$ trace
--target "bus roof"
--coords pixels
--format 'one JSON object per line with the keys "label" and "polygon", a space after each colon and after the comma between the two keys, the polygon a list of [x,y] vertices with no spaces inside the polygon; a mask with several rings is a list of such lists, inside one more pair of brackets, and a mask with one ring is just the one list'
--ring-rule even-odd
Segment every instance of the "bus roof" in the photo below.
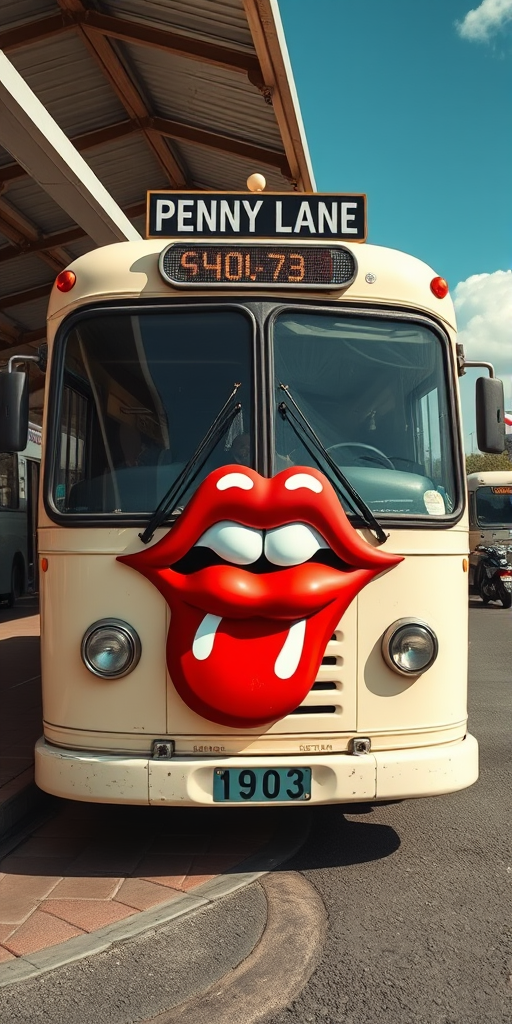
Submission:
{"label": "bus roof", "polygon": [[[117,299],[160,299],[167,296],[211,297],[215,295],[232,296],[235,300],[240,293],[226,285],[215,291],[199,287],[172,287],[160,274],[158,264],[160,253],[171,243],[171,239],[152,239],[109,245],[83,255],[68,266],[76,275],[76,283],[70,291],[62,293],[54,286],[50,298],[48,318],[51,333],[52,323],[82,305]],[[352,252],[356,260],[357,272],[352,284],[327,291],[297,288],[292,291],[284,288],[273,291],[274,296],[288,299],[301,293],[304,298],[321,298],[326,302],[339,300],[395,306],[427,312],[455,329],[455,314],[450,294],[439,300],[429,286],[437,275],[435,271],[417,258],[397,250],[374,245],[342,242],[343,246]],[[269,293],[262,284],[261,289],[250,289],[254,297]],[[307,239],[307,245],[326,246],[326,241]],[[278,243],[273,238],[272,247],[289,246],[288,242]],[[181,238],[182,242],[197,244],[199,239]],[[248,238],[236,240],[241,244],[255,240]],[[295,246],[301,245],[304,240],[295,239]],[[259,245],[265,240],[257,239]]]}
{"label": "bus roof", "polygon": [[468,491],[472,492],[483,486],[496,486],[512,484],[512,462],[510,470],[474,473],[468,475],[467,480]]}

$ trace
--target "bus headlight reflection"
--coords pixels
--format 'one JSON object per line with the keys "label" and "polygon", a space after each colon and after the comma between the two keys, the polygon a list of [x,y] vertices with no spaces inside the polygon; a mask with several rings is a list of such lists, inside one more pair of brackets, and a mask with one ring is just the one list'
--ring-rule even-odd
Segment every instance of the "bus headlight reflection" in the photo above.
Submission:
{"label": "bus headlight reflection", "polygon": [[382,652],[384,659],[393,670],[401,674],[409,676],[417,675],[423,672],[433,664],[436,659],[438,651],[438,643],[436,635],[430,626],[422,621],[404,618],[396,621],[385,632],[382,642]]}
{"label": "bus headlight reflection", "polygon": [[141,654],[141,644],[139,636],[131,626],[122,620],[111,618],[96,621],[88,628],[82,640],[81,649],[82,658],[87,668],[94,674],[106,679],[114,679],[127,674],[137,665]]}

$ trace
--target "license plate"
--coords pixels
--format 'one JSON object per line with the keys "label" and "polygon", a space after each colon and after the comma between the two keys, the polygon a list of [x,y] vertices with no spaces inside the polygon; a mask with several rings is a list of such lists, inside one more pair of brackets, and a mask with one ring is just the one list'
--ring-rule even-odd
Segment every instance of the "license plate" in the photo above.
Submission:
{"label": "license plate", "polygon": [[507,577],[509,578],[502,578],[502,582],[506,590],[512,590],[512,577]]}
{"label": "license plate", "polygon": [[233,768],[229,769],[215,768],[213,774],[213,802],[269,802],[276,801],[283,802],[306,801],[311,798],[311,768],[282,767],[273,769],[259,768],[245,769]]}

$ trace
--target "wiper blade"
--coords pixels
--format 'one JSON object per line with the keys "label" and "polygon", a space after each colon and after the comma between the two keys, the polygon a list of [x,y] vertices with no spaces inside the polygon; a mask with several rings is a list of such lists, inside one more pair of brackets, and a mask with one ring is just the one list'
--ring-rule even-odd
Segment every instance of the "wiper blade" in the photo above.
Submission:
{"label": "wiper blade", "polygon": [[151,517],[144,532],[139,535],[143,543],[147,544],[152,538],[157,528],[166,520],[170,511],[177,508],[179,502],[198,475],[208,458],[242,409],[242,404],[233,401],[242,383],[235,383],[233,390],[210,426],[191,457],[176,479],[164,495]]}
{"label": "wiper blade", "polygon": [[[380,543],[384,543],[389,536],[383,529],[369,507],[334,461],[291,394],[288,385],[280,383],[279,388],[284,392],[291,403],[295,412],[283,401],[279,404],[278,410],[283,419],[288,421],[294,432],[318,467],[320,471],[326,472],[318,458],[316,453],[320,454],[330,471],[329,476],[339,496],[349,503],[355,513],[359,512],[368,527]],[[317,453],[308,445],[306,438],[310,439]]]}

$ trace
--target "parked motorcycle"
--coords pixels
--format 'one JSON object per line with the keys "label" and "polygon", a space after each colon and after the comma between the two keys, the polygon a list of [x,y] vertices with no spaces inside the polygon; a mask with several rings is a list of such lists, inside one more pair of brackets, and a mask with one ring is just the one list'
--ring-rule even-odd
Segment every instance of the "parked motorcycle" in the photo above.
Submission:
{"label": "parked motorcycle", "polygon": [[469,589],[471,594],[475,594],[480,596],[485,605],[492,601],[501,601],[504,608],[510,608],[512,604],[512,566],[507,559],[505,549],[501,547],[492,547],[480,545],[471,553],[470,560]]}

